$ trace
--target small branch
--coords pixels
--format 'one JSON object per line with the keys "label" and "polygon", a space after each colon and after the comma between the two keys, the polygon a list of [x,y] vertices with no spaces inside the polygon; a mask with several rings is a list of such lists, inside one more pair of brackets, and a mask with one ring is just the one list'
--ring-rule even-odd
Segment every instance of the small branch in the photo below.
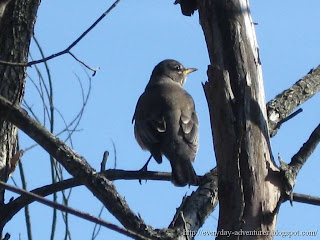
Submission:
{"label": "small branch", "polygon": [[11,236],[9,235],[11,234],[6,233],[3,239],[1,240],[9,240]]}
{"label": "small branch", "polygon": [[292,113],[292,114],[278,122],[276,126],[276,128],[277,128],[279,129],[283,123],[284,123],[290,120],[296,116],[300,113],[303,112],[302,108],[299,108],[298,110]]}
{"label": "small branch", "polygon": [[102,172],[105,171],[106,167],[107,160],[109,156],[109,152],[107,151],[105,151],[103,155],[103,159],[102,159],[100,171]]}
{"label": "small branch", "polygon": [[145,237],[141,236],[138,234],[129,230],[122,228],[114,224],[110,223],[86,213],[79,211],[61,204],[51,201],[33,193],[15,187],[7,184],[1,181],[0,180],[0,185],[6,189],[19,194],[22,195],[26,195],[34,200],[43,204],[59,210],[62,211],[69,213],[76,216],[89,221],[103,226],[120,233],[135,239],[146,239]]}
{"label": "small branch", "polygon": [[73,54],[69,51],[68,53],[77,61],[83,65],[90,70],[93,71],[92,77],[96,75],[96,72],[101,68],[97,67],[99,68],[93,68],[88,65],[78,58]]}
{"label": "small branch", "polygon": [[303,165],[307,160],[313,152],[319,143],[320,141],[320,124],[319,124],[312,133],[309,138],[303,145],[300,149],[292,158],[290,163],[289,164],[290,167],[294,169],[294,176],[296,177]]}
{"label": "small branch", "polygon": [[94,70],[87,65],[82,62],[74,57],[75,56],[70,53],[70,50],[84,38],[99,22],[115,8],[120,1],[121,0],[116,0],[94,23],[84,32],[73,42],[64,50],[61,51],[44,58],[26,63],[22,63],[8,62],[0,60],[0,64],[2,64],[10,66],[14,66],[29,67],[33,65],[48,61],[59,56],[69,53],[70,54],[78,61],[94,72],[95,75],[96,70]]}
{"label": "small branch", "polygon": [[[28,240],[32,240],[32,226],[31,221],[30,210],[28,205],[24,205],[24,211],[26,226],[27,230]],[[19,161],[19,169],[22,186],[22,188],[26,190],[27,188],[27,184],[26,177],[25,177],[23,165],[21,161]]]}
{"label": "small branch", "polygon": [[309,204],[320,206],[320,197],[318,197],[302,194],[297,193],[293,193],[293,200],[296,202],[304,203]]}
{"label": "small branch", "polygon": [[284,197],[285,199],[289,199],[292,205],[293,195],[293,186],[294,188],[296,178],[298,174],[302,167],[313,152],[319,143],[320,141],[320,124],[319,124],[312,133],[309,138],[303,145],[297,153],[292,157],[291,161],[288,165],[282,161],[280,157],[279,156],[280,166],[280,170],[283,175],[284,181]]}
{"label": "small branch", "polygon": [[[101,229],[101,225],[95,224],[92,234],[91,240],[97,239],[96,238],[99,234]],[[99,219],[100,218],[104,209],[104,206],[102,206],[100,211],[98,215]]]}
{"label": "small branch", "polygon": [[275,97],[275,98],[267,103],[267,111],[270,135],[271,137],[275,136],[281,125],[282,124],[278,124],[285,119],[300,105],[312,97],[320,91],[320,65],[316,69],[312,69],[308,74],[298,81],[291,87]]}

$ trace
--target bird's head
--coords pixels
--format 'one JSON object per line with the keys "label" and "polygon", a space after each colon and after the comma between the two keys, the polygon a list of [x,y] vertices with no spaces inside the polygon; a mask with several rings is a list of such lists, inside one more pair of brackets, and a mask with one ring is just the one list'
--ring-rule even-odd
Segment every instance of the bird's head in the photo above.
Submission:
{"label": "bird's head", "polygon": [[162,76],[166,76],[176,82],[183,86],[186,80],[188,74],[197,70],[196,68],[185,68],[182,64],[175,60],[170,59],[166,59],[158,64],[154,69],[152,73],[151,79],[157,79]]}

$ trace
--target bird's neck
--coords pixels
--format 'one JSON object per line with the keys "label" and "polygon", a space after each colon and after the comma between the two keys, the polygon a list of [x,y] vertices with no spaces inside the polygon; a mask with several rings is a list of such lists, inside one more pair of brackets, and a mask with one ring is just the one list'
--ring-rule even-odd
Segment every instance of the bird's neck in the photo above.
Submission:
{"label": "bird's neck", "polygon": [[[183,87],[180,83],[173,80],[173,79],[166,75],[162,75],[158,76],[151,76],[151,77],[147,86],[146,85],[146,89],[156,87],[160,87],[164,85],[171,86],[179,86],[180,88],[184,88]],[[184,81],[183,82],[184,84]]]}

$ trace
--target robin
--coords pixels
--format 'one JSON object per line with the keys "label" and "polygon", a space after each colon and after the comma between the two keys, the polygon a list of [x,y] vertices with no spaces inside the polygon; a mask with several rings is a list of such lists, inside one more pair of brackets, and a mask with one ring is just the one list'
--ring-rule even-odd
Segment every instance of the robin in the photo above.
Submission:
{"label": "robin", "polygon": [[172,170],[172,181],[175,186],[198,185],[198,178],[193,168],[192,163],[194,161],[198,147],[198,120],[193,99],[183,88],[185,82],[188,74],[197,70],[194,68],[185,68],[182,64],[174,60],[168,59],[159,63],[154,69],[144,92],[139,98],[132,121],[132,124],[135,120],[134,130],[135,138],[142,149],[150,151],[151,155],[144,168],[146,168],[152,156],[160,165],[163,154],[170,162]]}

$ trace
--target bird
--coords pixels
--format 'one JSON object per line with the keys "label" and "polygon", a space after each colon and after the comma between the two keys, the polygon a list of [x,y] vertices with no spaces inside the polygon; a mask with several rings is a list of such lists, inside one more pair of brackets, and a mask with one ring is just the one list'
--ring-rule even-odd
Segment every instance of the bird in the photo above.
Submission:
{"label": "bird", "polygon": [[196,68],[185,68],[180,62],[170,59],[166,59],[157,64],[153,70],[149,81],[143,93],[138,100],[132,120],[134,124],[134,134],[138,143],[143,150],[147,150],[152,154],[145,165],[145,170],[152,156],[158,164],[162,163],[163,154],[169,161],[172,169],[171,182],[176,186],[182,187],[188,185],[199,185],[199,180],[192,165],[197,153],[199,142],[198,128],[199,124],[194,101],[190,94],[185,91],[183,87],[189,73],[196,71]]}

